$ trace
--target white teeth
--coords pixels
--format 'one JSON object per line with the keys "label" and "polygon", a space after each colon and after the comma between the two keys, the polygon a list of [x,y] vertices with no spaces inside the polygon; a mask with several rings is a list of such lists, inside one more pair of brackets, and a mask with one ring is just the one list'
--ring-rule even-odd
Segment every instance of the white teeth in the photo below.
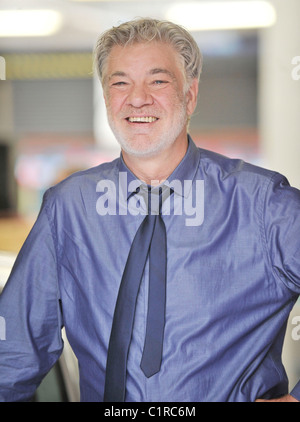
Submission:
{"label": "white teeth", "polygon": [[127,119],[131,122],[138,122],[151,123],[157,120],[157,118],[155,117],[129,117],[129,119]]}

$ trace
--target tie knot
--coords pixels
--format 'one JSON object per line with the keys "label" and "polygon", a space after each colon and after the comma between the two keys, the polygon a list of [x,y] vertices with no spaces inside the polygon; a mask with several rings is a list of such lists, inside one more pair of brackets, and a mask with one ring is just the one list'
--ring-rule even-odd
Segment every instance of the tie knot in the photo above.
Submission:
{"label": "tie knot", "polygon": [[174,191],[167,186],[163,185],[158,187],[153,187],[145,185],[140,185],[135,192],[135,194],[138,194],[143,197],[147,210],[147,215],[158,215],[162,213],[162,206],[164,202]]}
{"label": "tie knot", "polygon": [[162,187],[156,188],[154,188],[148,187],[148,203],[147,201],[148,213],[150,215],[157,215],[161,214],[162,208]]}

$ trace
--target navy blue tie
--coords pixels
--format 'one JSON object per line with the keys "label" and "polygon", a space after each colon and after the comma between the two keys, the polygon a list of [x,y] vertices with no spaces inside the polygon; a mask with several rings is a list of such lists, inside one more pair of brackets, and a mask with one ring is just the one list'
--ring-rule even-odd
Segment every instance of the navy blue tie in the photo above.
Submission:
{"label": "navy blue tie", "polygon": [[151,213],[151,200],[152,195],[150,189],[148,193],[148,213],[139,228],[134,238],[128,257],[121,282],[115,308],[107,358],[104,398],[104,402],[125,402],[127,360],[132,334],[137,297],[147,258],[149,255],[149,292],[147,321],[144,348],[141,363],[141,368],[146,376],[150,377],[159,371],[162,357],[163,337],[165,321],[166,275],[167,250],[165,225],[161,216],[162,192],[160,187],[159,198],[159,212]]}

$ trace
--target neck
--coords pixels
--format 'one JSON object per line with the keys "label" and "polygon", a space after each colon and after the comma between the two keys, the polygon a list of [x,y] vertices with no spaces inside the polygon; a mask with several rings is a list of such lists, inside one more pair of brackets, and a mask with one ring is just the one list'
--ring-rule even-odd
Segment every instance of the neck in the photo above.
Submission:
{"label": "neck", "polygon": [[149,185],[156,186],[164,182],[176,168],[184,157],[186,153],[188,145],[187,136],[184,142],[180,142],[174,149],[174,145],[170,148],[162,151],[157,155],[149,157],[141,157],[128,154],[122,150],[123,159],[128,168],[132,171],[137,178]]}

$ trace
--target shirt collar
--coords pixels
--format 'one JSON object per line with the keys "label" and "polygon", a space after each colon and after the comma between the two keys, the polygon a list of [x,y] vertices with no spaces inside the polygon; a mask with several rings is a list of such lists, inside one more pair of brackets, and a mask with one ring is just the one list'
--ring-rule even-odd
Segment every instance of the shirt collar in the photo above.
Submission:
{"label": "shirt collar", "polygon": [[[188,136],[188,146],[187,151],[184,157],[179,164],[168,178],[163,184],[169,185],[170,184],[175,193],[181,196],[187,197],[189,195],[192,184],[190,182],[189,189],[182,189],[184,182],[188,180],[193,181],[195,177],[199,164],[200,158],[200,152],[193,141],[189,134]],[[126,187],[123,183],[119,188],[123,190],[126,189],[126,194],[124,191],[124,197],[127,197],[127,200],[132,194],[132,189],[127,189],[131,181],[135,189],[145,184],[136,177],[126,165],[121,154],[119,164],[119,173],[126,173],[127,179]],[[181,183],[174,183],[174,181],[178,181]]]}

